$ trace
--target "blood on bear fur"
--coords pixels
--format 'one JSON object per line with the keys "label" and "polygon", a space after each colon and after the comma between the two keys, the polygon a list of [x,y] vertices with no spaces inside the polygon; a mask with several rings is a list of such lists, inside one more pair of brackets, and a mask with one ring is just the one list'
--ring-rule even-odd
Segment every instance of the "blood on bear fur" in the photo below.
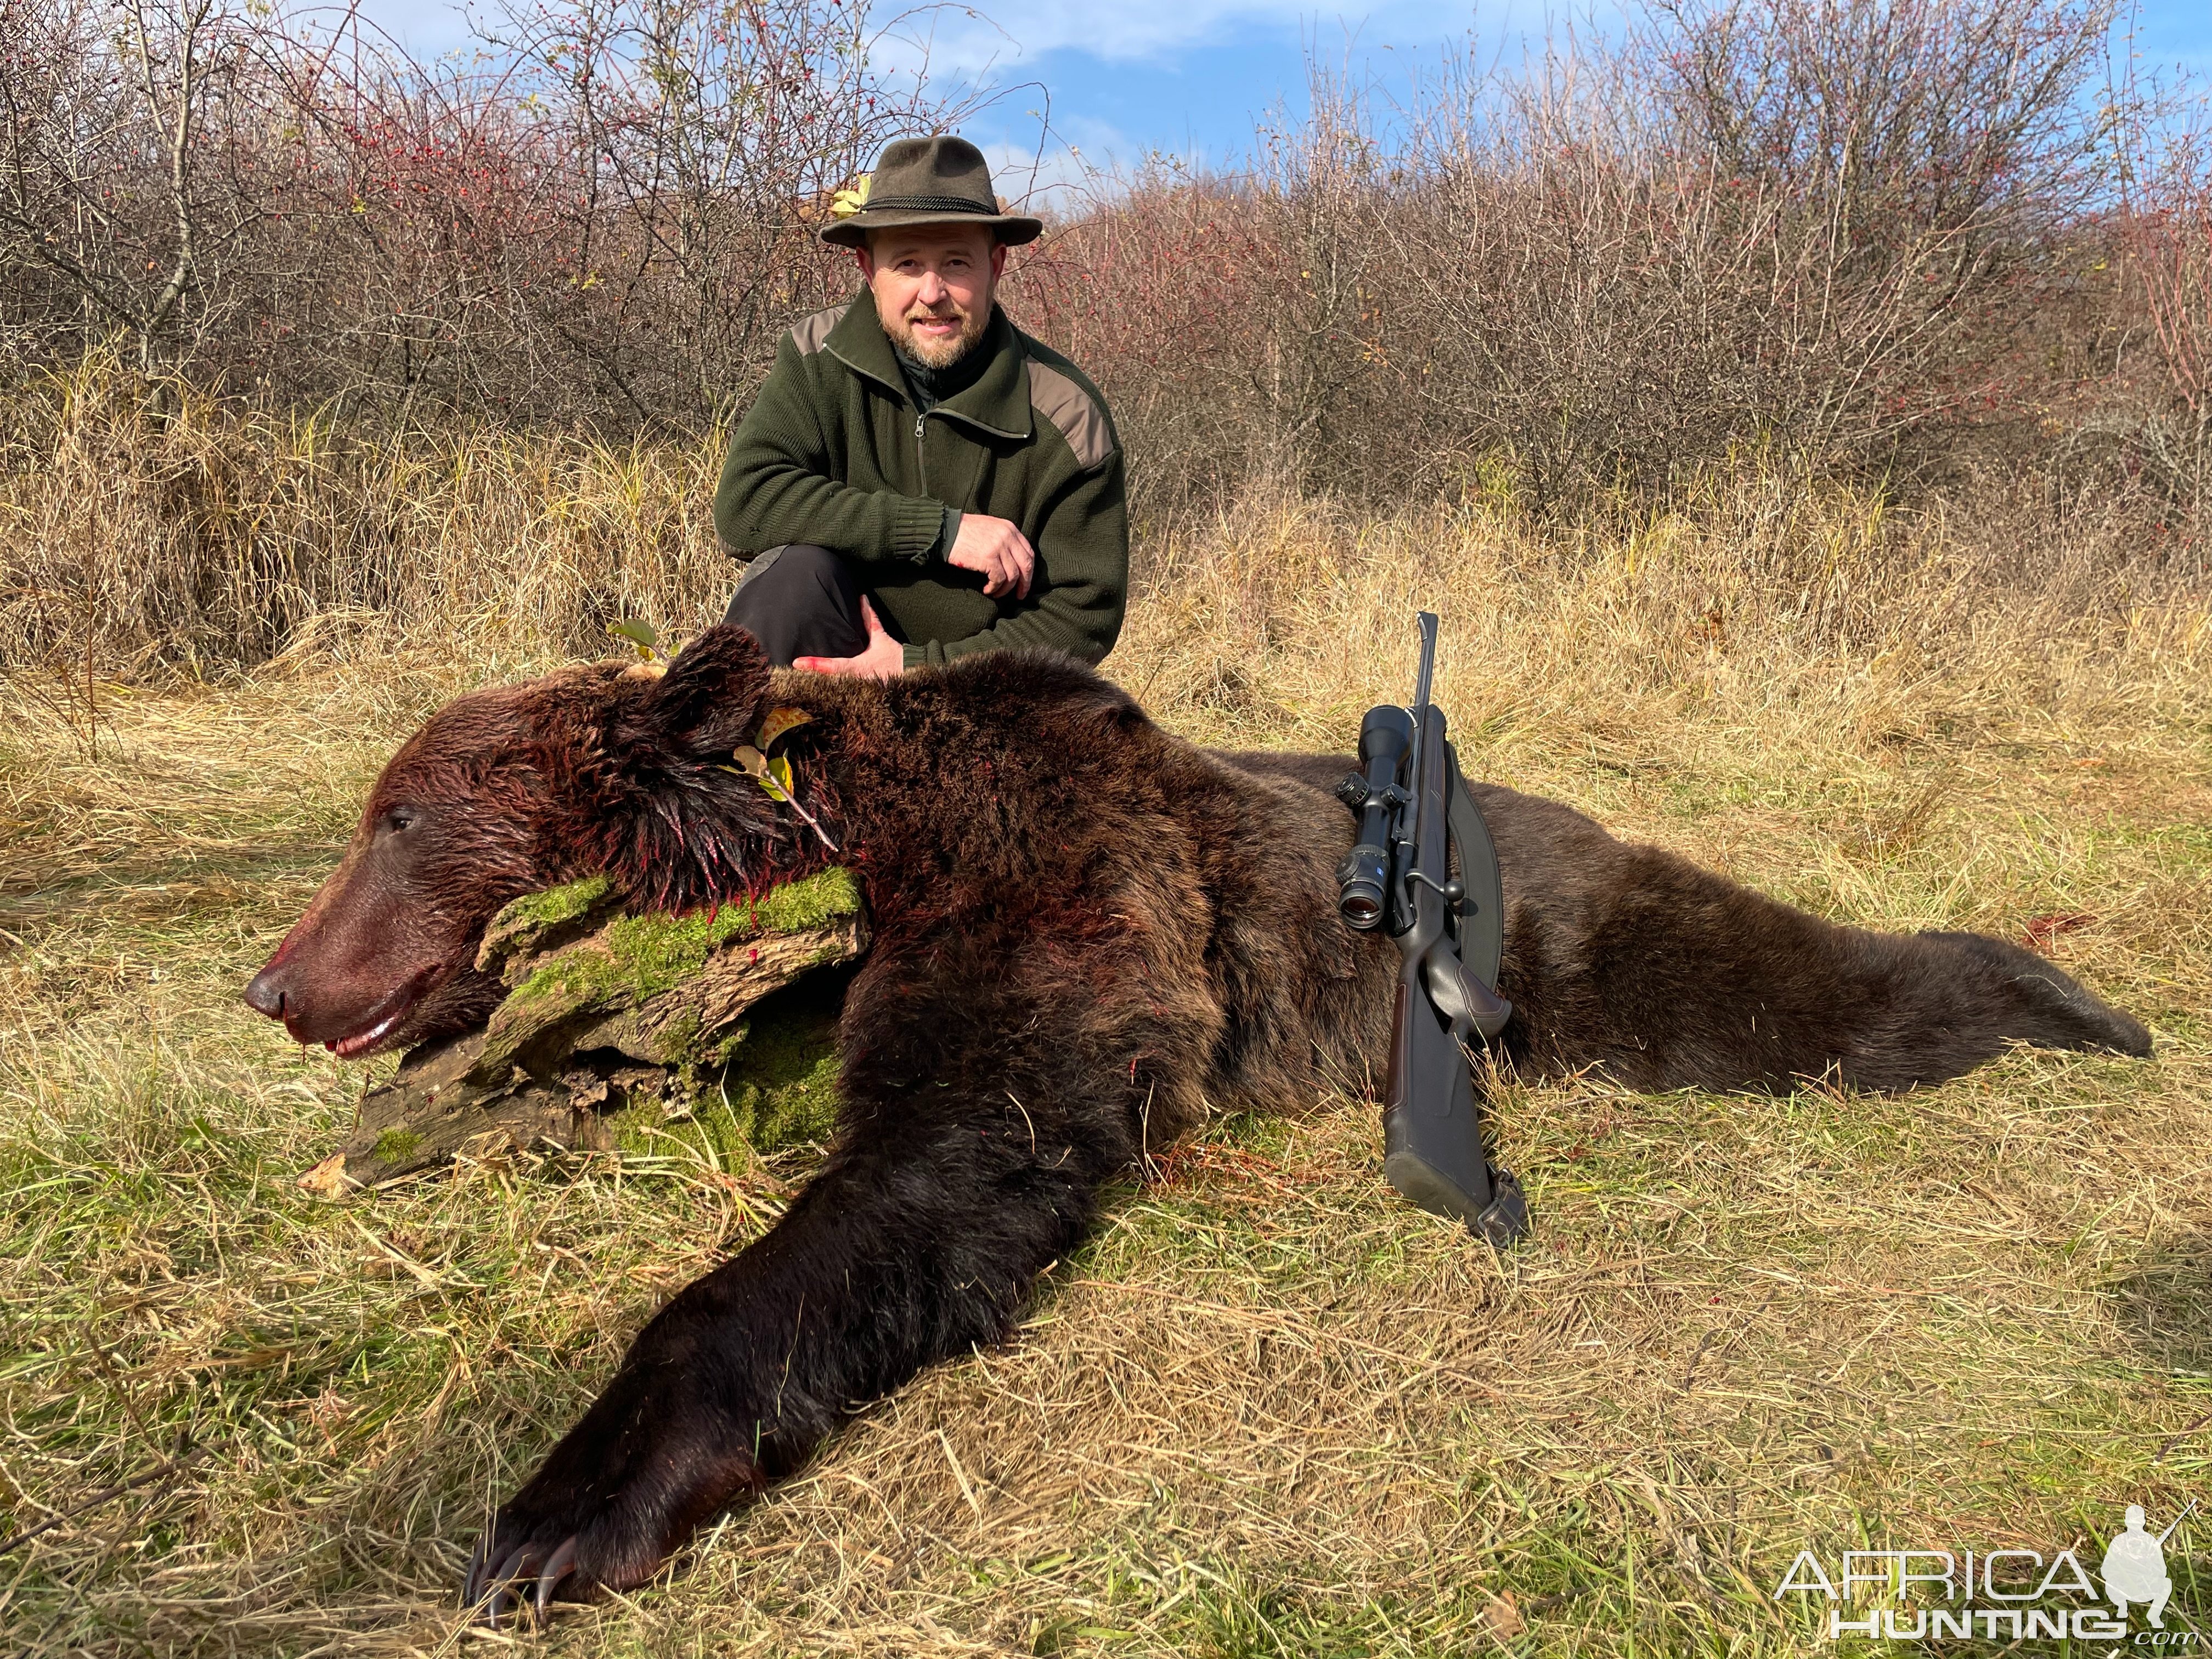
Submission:
{"label": "blood on bear fur", "polygon": [[[1329,793],[1344,759],[1205,752],[1158,729],[1127,695],[1069,659],[1008,653],[876,684],[769,672],[750,635],[725,627],[702,634],[657,681],[597,665],[460,699],[434,715],[379,777],[343,861],[246,994],[298,1037],[350,1054],[416,1043],[482,1020],[497,997],[472,964],[489,919],[518,895],[605,871],[638,906],[680,910],[733,901],[822,866],[832,854],[729,761],[774,703],[811,714],[788,740],[805,799],[861,881],[875,935],[842,1014],[841,1132],[821,1170],[770,1232],[678,1296],[645,1328],[599,1401],[495,1516],[470,1570],[469,1601],[635,1585],[711,1513],[793,1470],[851,1407],[1012,1328],[1035,1277],[1089,1232],[1103,1184],[1224,1105],[1290,1106],[1372,1077],[1385,1052],[1398,958],[1389,940],[1351,933],[1337,918],[1333,872],[1355,825]],[[1971,933],[1884,934],[1830,925],[1652,848],[1624,844],[1565,806],[1477,784],[1503,868],[1504,1059],[1533,1075],[1596,1066],[1629,1088],[1787,1089],[1812,1076],[1885,1091],[1941,1082],[2017,1043],[2148,1054],[2147,1031],[2027,951]]]}

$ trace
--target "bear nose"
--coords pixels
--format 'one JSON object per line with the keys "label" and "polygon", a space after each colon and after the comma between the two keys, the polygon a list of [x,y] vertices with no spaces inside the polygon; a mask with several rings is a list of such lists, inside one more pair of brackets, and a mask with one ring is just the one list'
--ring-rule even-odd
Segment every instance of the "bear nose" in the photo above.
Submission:
{"label": "bear nose", "polygon": [[283,969],[273,964],[264,968],[250,981],[244,993],[245,1000],[257,1012],[273,1019],[283,1020],[288,1011],[289,988],[285,982],[289,976]]}

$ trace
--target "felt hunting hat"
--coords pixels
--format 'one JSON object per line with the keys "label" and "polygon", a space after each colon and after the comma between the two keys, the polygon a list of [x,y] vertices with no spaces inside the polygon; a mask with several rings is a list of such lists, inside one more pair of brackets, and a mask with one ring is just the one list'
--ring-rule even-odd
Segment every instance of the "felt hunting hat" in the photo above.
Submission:
{"label": "felt hunting hat", "polygon": [[962,222],[991,226],[1000,242],[1018,246],[1035,240],[1043,228],[1038,218],[1006,213],[994,191],[986,159],[975,145],[953,135],[896,140],[884,149],[872,173],[863,177],[857,189],[839,193],[835,210],[839,216],[819,233],[824,243],[859,247],[871,231],[927,223]]}

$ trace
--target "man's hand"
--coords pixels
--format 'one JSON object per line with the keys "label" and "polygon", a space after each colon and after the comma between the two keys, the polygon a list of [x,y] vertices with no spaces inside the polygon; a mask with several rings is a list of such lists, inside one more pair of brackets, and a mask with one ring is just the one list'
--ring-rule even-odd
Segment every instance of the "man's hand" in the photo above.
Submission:
{"label": "man's hand", "polygon": [[1030,587],[1036,555],[1029,541],[1014,524],[1006,520],[972,512],[963,514],[956,542],[945,556],[948,563],[986,575],[984,593],[994,598],[1012,592],[1017,598],[1025,598]]}
{"label": "man's hand", "polygon": [[885,681],[903,672],[904,647],[884,629],[867,598],[862,597],[862,618],[870,635],[868,644],[860,654],[844,659],[807,656],[793,659],[794,669]]}

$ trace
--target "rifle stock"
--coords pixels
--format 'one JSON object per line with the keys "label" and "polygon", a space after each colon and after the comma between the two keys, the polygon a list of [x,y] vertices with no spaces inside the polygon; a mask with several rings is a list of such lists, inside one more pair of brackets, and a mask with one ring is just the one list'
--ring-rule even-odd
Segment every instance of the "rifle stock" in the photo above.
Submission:
{"label": "rifle stock", "polygon": [[1384,1120],[1384,1172],[1392,1187],[1415,1206],[1432,1213],[1456,1217],[1501,1249],[1526,1231],[1526,1201],[1508,1177],[1494,1181],[1485,1157],[1470,1070],[1464,1051],[1430,1008],[1416,963],[1408,961],[1401,976],[1394,1016],[1394,1032]]}

